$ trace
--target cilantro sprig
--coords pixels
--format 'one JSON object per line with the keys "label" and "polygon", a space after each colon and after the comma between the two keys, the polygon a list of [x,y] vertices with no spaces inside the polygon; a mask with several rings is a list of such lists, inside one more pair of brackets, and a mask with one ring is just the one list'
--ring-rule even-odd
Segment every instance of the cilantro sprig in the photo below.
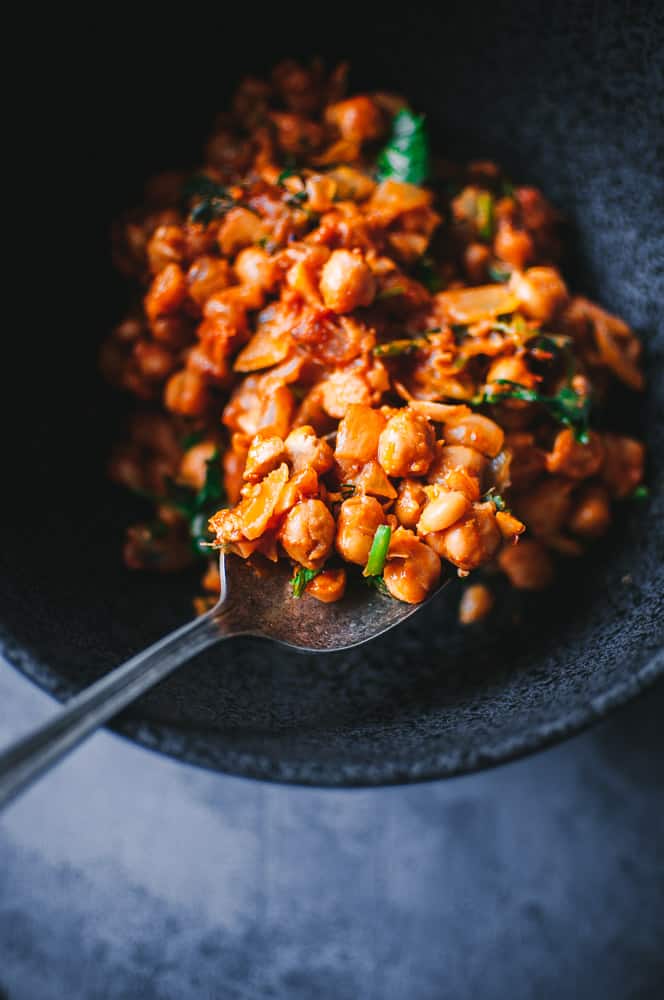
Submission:
{"label": "cilantro sprig", "polygon": [[225,498],[219,450],[216,449],[206,463],[206,474],[204,482],[200,489],[196,491],[191,488],[172,479],[167,480],[167,491],[165,497],[157,498],[159,502],[171,507],[178,511],[188,523],[192,546],[196,555],[208,555],[210,536],[208,529],[208,520],[223,504]]}
{"label": "cilantro sprig", "polygon": [[391,528],[387,525],[379,525],[375,532],[368,558],[363,574],[364,578],[382,578],[384,568],[389,548],[391,537]]}
{"label": "cilantro sprig", "polygon": [[393,179],[414,184],[422,184],[428,179],[430,171],[430,158],[429,143],[424,116],[415,114],[407,108],[403,108],[393,118],[390,139],[378,156],[377,165],[377,176],[379,180]]}

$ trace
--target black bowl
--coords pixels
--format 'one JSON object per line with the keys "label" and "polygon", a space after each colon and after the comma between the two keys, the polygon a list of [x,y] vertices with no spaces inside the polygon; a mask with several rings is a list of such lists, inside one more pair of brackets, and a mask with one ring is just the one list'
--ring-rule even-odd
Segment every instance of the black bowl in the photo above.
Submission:
{"label": "black bowl", "polygon": [[[664,280],[662,78],[657,64],[664,37],[656,6],[604,4],[590,12],[586,4],[542,5],[518,2],[502,9],[493,3],[435,12],[409,7],[407,22],[345,26],[309,41],[310,21],[283,13],[249,45],[227,45],[213,73],[178,110],[145,85],[141,98],[96,117],[74,111],[52,123],[50,180],[67,203],[71,254],[39,229],[57,291],[56,305],[37,287],[29,332],[18,331],[17,386],[24,375],[32,403],[13,421],[8,443],[19,442],[17,464],[8,466],[18,513],[5,519],[1,575],[4,648],[10,660],[58,697],[67,696],[189,616],[194,579],[132,575],[123,569],[119,555],[123,528],[137,513],[136,502],[108,484],[103,473],[119,403],[94,374],[98,340],[122,311],[122,288],[109,269],[108,222],[121,207],[140,198],[141,180],[155,169],[194,161],[211,114],[197,108],[199,91],[222,106],[233,81],[245,71],[259,71],[286,54],[350,57],[356,86],[400,89],[428,113],[439,146],[451,155],[499,159],[516,179],[539,184],[568,217],[568,271],[571,283],[629,320],[643,335],[650,378],[645,400],[617,399],[619,423],[646,436],[649,449],[650,500],[623,504],[610,535],[583,561],[568,562],[552,592],[532,598],[502,591],[497,612],[485,626],[462,632],[457,625],[455,586],[396,633],[350,654],[302,658],[257,642],[237,641],[200,657],[121,716],[116,727],[146,745],[223,771],[275,780],[331,785],[376,784],[446,776],[487,766],[568,735],[633,695],[663,672],[664,381],[662,374]],[[159,59],[154,59],[153,89],[159,79]],[[225,15],[225,38],[234,28]]]}

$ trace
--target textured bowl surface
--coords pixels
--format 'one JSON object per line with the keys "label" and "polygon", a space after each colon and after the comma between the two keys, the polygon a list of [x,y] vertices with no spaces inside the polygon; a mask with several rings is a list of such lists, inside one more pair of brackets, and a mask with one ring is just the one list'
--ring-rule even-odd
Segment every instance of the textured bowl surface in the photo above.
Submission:
{"label": "textured bowl surface", "polygon": [[[619,423],[647,437],[651,499],[622,505],[610,536],[586,560],[567,563],[554,590],[544,596],[526,597],[503,590],[489,624],[463,633],[456,624],[457,585],[394,633],[350,654],[301,658],[261,642],[238,640],[200,657],[144,698],[117,722],[118,729],[153,748],[220,770],[274,780],[333,785],[374,784],[439,777],[487,766],[562,738],[638,692],[664,670],[664,370],[664,257],[661,51],[664,35],[656,4],[639,6],[625,20],[623,4],[603,4],[601,19],[585,4],[542,6],[516,2],[499,14],[489,3],[484,12],[423,13],[405,25],[383,22],[371,35],[371,51],[353,56],[352,40],[330,37],[318,50],[352,57],[356,85],[400,89],[428,112],[439,147],[459,156],[500,159],[517,179],[538,183],[567,216],[571,283],[622,315],[643,334],[650,382],[644,400],[615,399]],[[118,403],[93,377],[95,342],[121,311],[119,283],[110,276],[106,226],[118,207],[138,197],[137,181],[152,169],[192,159],[209,117],[197,109],[178,116],[134,106],[91,125],[83,141],[95,153],[94,204],[98,209],[102,187],[104,214],[81,212],[78,221],[85,252],[68,279],[75,293],[74,308],[56,326],[73,346],[65,358],[55,337],[36,376],[43,394],[22,442],[27,487],[1,554],[0,596],[4,651],[25,673],[59,697],[67,696],[188,617],[195,578],[142,577],[125,573],[118,559],[123,527],[141,508],[104,481],[103,469]],[[224,63],[221,91],[245,70],[260,69],[283,54],[309,51],[292,23],[265,35],[251,56]],[[93,190],[83,171],[71,182],[82,205]]]}

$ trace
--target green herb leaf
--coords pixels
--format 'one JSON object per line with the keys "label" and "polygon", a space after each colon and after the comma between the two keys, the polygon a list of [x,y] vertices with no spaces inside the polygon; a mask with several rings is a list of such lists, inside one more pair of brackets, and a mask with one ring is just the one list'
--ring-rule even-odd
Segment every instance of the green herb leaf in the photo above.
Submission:
{"label": "green herb leaf", "polygon": [[429,144],[424,116],[415,114],[404,107],[393,118],[390,140],[379,155],[377,163],[377,174],[379,181],[390,178],[415,184],[422,184],[427,180],[430,170]]}
{"label": "green herb leaf", "polygon": [[544,396],[534,389],[530,389],[510,380],[497,379],[494,384],[502,387],[500,391],[489,389],[470,401],[475,405],[500,403],[506,399],[516,399],[542,405],[554,420],[573,429],[577,442],[585,444],[589,441],[588,429],[591,405],[590,397],[581,395],[568,383],[554,396]]}
{"label": "green herb leaf", "polygon": [[645,484],[641,484],[636,487],[629,497],[630,500],[636,500],[640,501],[648,499],[650,495],[650,492],[648,488]]}
{"label": "green herb leaf", "polygon": [[373,354],[378,357],[396,357],[410,354],[429,346],[429,339],[427,333],[411,338],[398,339],[378,345],[373,348]]}
{"label": "green herb leaf", "polygon": [[490,501],[494,503],[496,510],[503,512],[508,512],[509,508],[504,498],[495,492],[495,487],[491,487],[484,495],[481,499],[481,502],[485,502]]}
{"label": "green herb leaf", "polygon": [[322,571],[322,566],[320,569],[312,570],[302,567],[300,567],[296,572],[290,582],[294,598],[301,598],[307,585]]}
{"label": "green herb leaf", "polygon": [[374,576],[365,577],[366,584],[378,590],[383,596],[391,596],[382,575],[378,575]]}
{"label": "green herb leaf", "polygon": [[188,450],[197,444],[200,443],[203,437],[203,432],[200,430],[194,430],[184,435],[180,442],[180,446],[183,451],[187,451]]}
{"label": "green herb leaf", "polygon": [[397,285],[392,285],[382,290],[375,296],[376,300],[382,300],[400,296],[405,294],[405,287]]}
{"label": "green herb leaf", "polygon": [[301,206],[308,198],[308,194],[306,190],[303,190],[296,192],[289,195],[284,199],[287,204],[296,207]]}
{"label": "green herb leaf", "polygon": [[199,222],[206,225],[214,218],[219,218],[235,205],[235,200],[229,195],[227,190],[224,186],[217,183],[205,175],[194,175],[183,187],[183,198],[188,202],[193,198],[200,199],[190,211],[190,221]]}
{"label": "green herb leaf", "polygon": [[488,274],[494,282],[504,283],[508,281],[511,275],[511,271],[502,269],[496,263],[491,263],[488,268]]}
{"label": "green herb leaf", "polygon": [[380,525],[376,530],[365,569],[362,574],[366,577],[381,576],[383,571],[389,547],[391,536],[391,528],[387,525]]}
{"label": "green herb leaf", "polygon": [[416,264],[413,273],[413,277],[427,288],[432,295],[441,290],[443,283],[441,278],[435,267],[435,263],[429,255],[423,255]]}
{"label": "green herb leaf", "polygon": [[477,195],[476,206],[476,221],[479,238],[488,242],[492,240],[494,232],[494,199],[491,193],[482,191]]}

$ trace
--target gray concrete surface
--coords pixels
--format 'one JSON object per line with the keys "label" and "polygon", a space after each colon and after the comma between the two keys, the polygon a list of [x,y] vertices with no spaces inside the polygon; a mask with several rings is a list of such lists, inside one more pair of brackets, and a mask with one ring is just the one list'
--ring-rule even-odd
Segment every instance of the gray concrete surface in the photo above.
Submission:
{"label": "gray concrete surface", "polygon": [[[294,1000],[495,1000],[600,998],[610,1000],[648,1000],[664,994],[664,689],[663,685],[590,732],[535,757],[489,772],[443,783],[362,791],[320,791],[263,785],[209,773],[149,753],[111,734],[99,733],[0,819],[0,997],[4,1000],[155,1000],[288,998]],[[49,714],[53,703],[6,664],[0,664],[0,744]]]}

